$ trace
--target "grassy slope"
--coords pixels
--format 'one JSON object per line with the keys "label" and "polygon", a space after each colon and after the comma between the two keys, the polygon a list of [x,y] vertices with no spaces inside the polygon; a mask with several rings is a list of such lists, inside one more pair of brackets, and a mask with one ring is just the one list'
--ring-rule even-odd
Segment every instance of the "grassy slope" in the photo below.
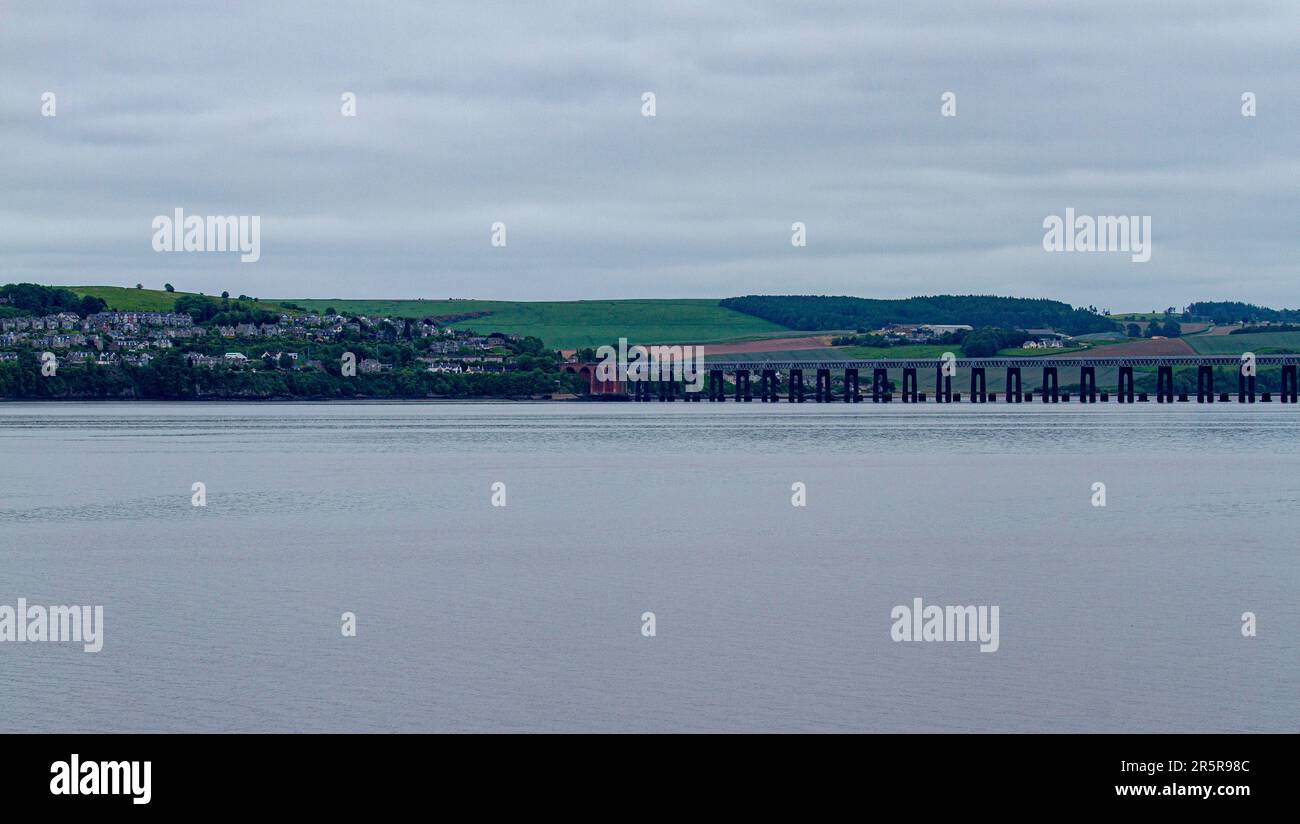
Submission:
{"label": "grassy slope", "polygon": [[[176,299],[189,293],[124,287],[106,286],[70,286],[66,288],[79,295],[92,295],[105,300],[110,309],[122,311],[166,312],[173,310]],[[281,307],[270,301],[263,301],[250,305],[256,308],[274,311],[284,311]],[[213,300],[219,300],[219,297],[207,296]]]}
{"label": "grassy slope", "polygon": [[317,311],[331,306],[340,311],[410,317],[442,316],[487,311],[491,315],[455,322],[452,326],[486,333],[498,331],[540,337],[548,346],[565,349],[614,343],[623,336],[633,343],[707,343],[776,335],[797,334],[778,325],[722,307],[714,299],[682,299],[545,302],[520,302],[465,300],[394,300],[290,299],[294,303]]}
{"label": "grassy slope", "polygon": [[1248,351],[1259,354],[1300,352],[1300,332],[1278,332],[1276,333],[1256,333],[1237,335],[1195,336],[1187,338],[1187,342],[1200,354],[1215,355],[1233,355]]}
{"label": "grassy slope", "polygon": [[[452,326],[486,333],[496,331],[538,336],[553,348],[570,348],[615,343],[622,336],[634,343],[705,343],[746,340],[799,334],[776,324],[719,306],[716,299],[691,299],[543,302],[455,300],[290,299],[286,301],[315,312],[330,307],[345,313],[416,318],[486,312],[491,315],[459,321]],[[77,294],[99,296],[112,308],[127,311],[171,311],[177,298],[188,293],[112,286],[67,286]],[[278,299],[252,304],[258,308],[282,312]]]}
{"label": "grassy slope", "polygon": [[1138,321],[1149,321],[1158,319],[1163,321],[1165,316],[1163,312],[1132,312],[1128,313],[1113,313],[1105,317],[1119,322]]}

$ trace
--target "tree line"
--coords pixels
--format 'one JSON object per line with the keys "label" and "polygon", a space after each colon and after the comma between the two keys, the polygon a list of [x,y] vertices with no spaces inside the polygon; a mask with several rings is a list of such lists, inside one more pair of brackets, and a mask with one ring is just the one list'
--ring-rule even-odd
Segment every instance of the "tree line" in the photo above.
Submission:
{"label": "tree line", "polygon": [[1248,323],[1263,321],[1276,322],[1300,322],[1300,309],[1274,309],[1236,301],[1219,301],[1217,302],[1198,302],[1190,304],[1187,308],[1187,315],[1212,321],[1217,324]]}
{"label": "tree line", "polygon": [[55,376],[42,376],[38,359],[32,354],[0,364],[0,397],[15,399],[140,399],[165,400],[391,398],[513,398],[581,391],[582,381],[577,375],[539,369],[481,373],[431,373],[423,369],[409,368],[343,377],[336,363],[325,366],[327,370],[259,371],[222,366],[193,368],[180,352],[166,352],[145,366],[84,364],[60,366]]}
{"label": "tree line", "polygon": [[7,300],[0,304],[0,316],[23,316],[28,315],[41,316],[69,312],[82,318],[105,310],[107,304],[101,298],[90,296],[80,296],[67,289],[30,283],[11,283],[0,286],[0,297]]}
{"label": "tree line", "polygon": [[943,295],[892,300],[883,300],[844,296],[750,296],[722,299],[721,305],[792,329],[807,330],[855,329],[866,332],[894,324],[955,324],[1006,329],[1049,328],[1072,335],[1116,330],[1117,324],[1092,307],[1076,308],[1060,301],[990,296],[965,296]]}

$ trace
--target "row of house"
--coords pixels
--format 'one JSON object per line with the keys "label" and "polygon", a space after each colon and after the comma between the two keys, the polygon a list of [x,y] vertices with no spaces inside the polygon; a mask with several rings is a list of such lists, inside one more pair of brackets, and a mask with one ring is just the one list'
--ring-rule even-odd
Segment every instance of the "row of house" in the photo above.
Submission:
{"label": "row of house", "polygon": [[1050,349],[1063,348],[1066,344],[1068,336],[1050,329],[1030,329],[1026,330],[1031,337],[1022,344],[1022,348],[1031,349]]}
{"label": "row of house", "polygon": [[[75,365],[93,363],[103,366],[110,366],[121,363],[135,366],[148,365],[155,357],[147,352],[135,353],[128,353],[75,351],[66,354],[62,359],[64,363]],[[18,360],[19,352],[0,352],[0,362],[12,362]]]}
{"label": "row of house", "polygon": [[31,316],[11,317],[0,318],[0,332],[21,332],[26,331],[37,332],[45,330],[54,331],[79,329],[83,321],[76,314],[64,312],[40,317]]}
{"label": "row of house", "polygon": [[158,326],[180,328],[188,328],[194,325],[193,319],[188,313],[162,312],[132,312],[106,311],[86,316],[83,323],[94,328],[110,328],[128,325],[136,327],[151,326]]}
{"label": "row of house", "polygon": [[946,334],[961,331],[970,331],[974,328],[970,325],[956,324],[892,324],[881,328],[873,333],[890,339],[912,343],[924,343],[929,342]]}
{"label": "row of house", "polygon": [[[256,362],[256,359],[252,359],[240,352],[228,352],[221,356],[209,355],[198,353],[189,353],[185,356],[188,363],[192,366],[214,367],[219,365],[242,366],[250,362]],[[264,351],[261,356],[261,361],[272,360],[278,363],[281,358],[286,356],[294,363],[294,368],[298,368],[300,361],[300,355],[296,352],[278,352]],[[310,362],[318,365],[320,362]]]}

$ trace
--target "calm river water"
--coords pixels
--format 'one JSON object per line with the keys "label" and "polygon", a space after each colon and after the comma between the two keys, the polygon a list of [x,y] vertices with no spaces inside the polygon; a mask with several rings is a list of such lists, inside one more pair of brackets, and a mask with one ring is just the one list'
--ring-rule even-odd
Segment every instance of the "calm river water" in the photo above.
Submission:
{"label": "calm river water", "polygon": [[[1274,404],[1040,406],[707,404],[0,404],[0,604],[103,605],[104,649],[88,654],[77,644],[0,642],[0,729],[12,731],[509,731],[525,730],[845,731],[1297,731],[1300,714],[1300,553],[1300,409]],[[890,610],[917,597],[926,604],[999,606],[999,650],[983,654],[975,642],[894,642]],[[1256,614],[1258,637],[1242,637],[1242,613]],[[342,613],[356,613],[356,637],[342,636]],[[206,484],[206,507],[192,506],[193,483]],[[805,484],[807,506],[791,505],[793,483]],[[1093,506],[1093,483],[1106,484],[1106,507]],[[655,636],[642,635],[642,613],[655,613]],[[505,507],[491,505],[495,483],[505,484]]]}

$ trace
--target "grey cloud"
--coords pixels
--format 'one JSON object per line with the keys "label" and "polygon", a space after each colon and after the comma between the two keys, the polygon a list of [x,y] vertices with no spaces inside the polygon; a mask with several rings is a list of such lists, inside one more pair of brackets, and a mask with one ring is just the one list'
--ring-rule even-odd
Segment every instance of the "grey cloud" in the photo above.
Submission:
{"label": "grey cloud", "polygon": [[[1211,297],[1300,306],[1297,258],[1300,6],[1289,2],[892,3],[428,4],[18,2],[8,4],[0,39],[0,279],[159,285],[280,297],[324,295],[546,299],[826,292],[888,297],[945,290],[1047,296],[1122,309],[1145,309]],[[250,266],[212,255],[157,255],[149,247],[151,217],[179,206],[198,214],[257,214],[263,217],[263,260]],[[1156,247],[1151,263],[1135,266],[1123,255],[1050,255],[1041,251],[1042,219],[1069,206],[1087,214],[1151,214]],[[509,225],[508,248],[491,249],[487,231],[495,219]],[[795,219],[808,224],[809,248],[789,247],[789,226]],[[958,118],[939,117],[939,94],[958,94]],[[38,116],[43,91],[58,93],[58,118]],[[339,94],[359,95],[359,117],[339,116]],[[1259,95],[1259,117],[1239,116],[1243,91]],[[658,96],[658,118],[640,117],[640,93]]]}

